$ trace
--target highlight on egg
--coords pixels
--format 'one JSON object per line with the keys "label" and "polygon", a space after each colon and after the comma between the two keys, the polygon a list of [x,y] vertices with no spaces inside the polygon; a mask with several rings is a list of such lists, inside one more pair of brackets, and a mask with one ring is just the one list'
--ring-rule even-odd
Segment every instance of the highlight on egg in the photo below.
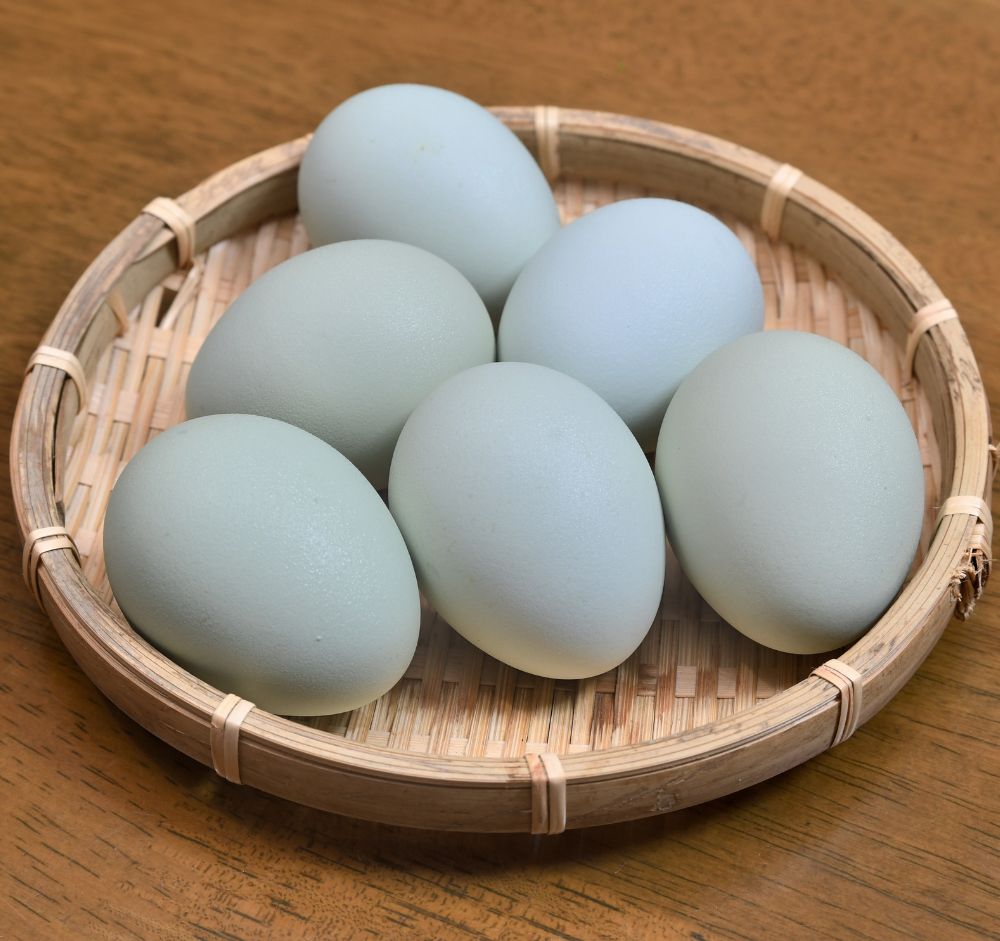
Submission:
{"label": "highlight on egg", "polygon": [[418,245],[448,261],[474,285],[494,318],[498,317],[505,299],[522,266],[559,227],[558,210],[550,188],[530,153],[510,129],[484,108],[455,92],[419,84],[397,84],[370,88],[342,102],[320,124],[304,152],[298,176],[298,204],[310,239],[315,246],[350,239],[386,239]]}

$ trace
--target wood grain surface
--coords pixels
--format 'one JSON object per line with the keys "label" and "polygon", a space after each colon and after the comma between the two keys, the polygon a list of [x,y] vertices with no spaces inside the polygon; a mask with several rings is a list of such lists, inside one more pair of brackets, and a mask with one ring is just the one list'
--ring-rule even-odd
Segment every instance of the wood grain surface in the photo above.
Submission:
{"label": "wood grain surface", "polygon": [[[165,746],[115,710],[78,670],[20,580],[18,538],[5,485],[0,520],[3,560],[0,620],[0,938],[684,938],[1000,939],[1000,606],[991,587],[970,622],[955,622],[905,690],[847,743],[799,768],[730,798],[651,820],[548,837],[441,834],[379,826],[315,812],[228,784]],[[307,132],[341,98],[370,85],[408,79],[447,86],[488,104],[555,104],[636,114],[702,129],[797,165],[870,212],[916,254],[957,306],[976,352],[993,404],[1000,393],[1000,123],[1000,6],[995,2],[866,2],[582,3],[396,2],[225,3],[4,2],[0,3],[0,93],[3,103],[0,209],[2,283],[0,421],[7,436],[25,362],[83,267],[155,194],[173,195],[245,155]]]}

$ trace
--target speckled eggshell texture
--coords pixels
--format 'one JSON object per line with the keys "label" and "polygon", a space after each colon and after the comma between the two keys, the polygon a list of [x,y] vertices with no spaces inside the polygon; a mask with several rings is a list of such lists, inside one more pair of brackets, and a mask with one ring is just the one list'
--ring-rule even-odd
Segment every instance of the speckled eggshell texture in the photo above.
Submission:
{"label": "speckled eggshell texture", "polygon": [[538,363],[572,375],[601,395],[627,423],[644,449],[652,452],[668,401],[685,375],[712,350],[763,326],[764,302],[760,280],[752,260],[736,236],[715,217],[691,205],[667,199],[645,198],[620,201],[593,211],[561,230],[525,265],[508,298],[499,327],[498,348],[500,360]]}
{"label": "speckled eggshell texture", "polygon": [[443,384],[413,412],[400,437],[391,468],[388,500],[413,556],[421,586],[431,602],[454,628],[489,654],[519,669],[559,679],[592,676],[613,668],[638,646],[651,625],[661,599],[665,570],[665,545],[662,515],[652,471],[632,435],[610,407],[578,381],[546,368],[528,364],[503,363],[472,368]]}
{"label": "speckled eggshell texture", "polygon": [[664,419],[656,455],[656,475],[664,505],[669,538],[685,573],[707,602],[734,627],[761,644],[790,653],[815,654],[854,642],[884,612],[902,585],[918,545],[924,502],[924,482],[919,447],[904,409],[880,374],[858,355],[830,340],[807,333],[777,331],[746,336],[713,353],[688,376],[674,397]]}
{"label": "speckled eggshell texture", "polygon": [[386,692],[401,676],[414,654],[420,618],[419,596],[413,568],[400,533],[379,495],[344,457],[318,438],[283,422],[248,415],[216,415],[185,422],[157,436],[128,463],[112,491],[104,525],[104,548],[108,578],[121,609],[139,633],[183,667],[224,692],[233,692],[273,713],[293,715],[331,714],[355,708]]}
{"label": "speckled eggshell texture", "polygon": [[299,208],[310,238],[315,245],[348,239],[375,238],[396,240],[420,246],[449,261],[475,286],[493,315],[498,316],[509,289],[522,266],[559,227],[558,211],[548,183],[526,148],[506,126],[486,110],[465,97],[443,89],[412,83],[371,88],[344,101],[321,122],[304,153],[298,179]]}
{"label": "speckled eggshell texture", "polygon": [[188,417],[222,413],[257,414],[290,422],[324,439],[351,460],[377,489],[385,488],[395,440],[412,409],[442,381],[466,368],[494,360],[495,344],[491,321],[476,291],[452,266],[422,249],[400,243],[377,240],[362,240],[321,247],[290,259],[261,276],[238,297],[211,331],[191,368],[186,393]]}

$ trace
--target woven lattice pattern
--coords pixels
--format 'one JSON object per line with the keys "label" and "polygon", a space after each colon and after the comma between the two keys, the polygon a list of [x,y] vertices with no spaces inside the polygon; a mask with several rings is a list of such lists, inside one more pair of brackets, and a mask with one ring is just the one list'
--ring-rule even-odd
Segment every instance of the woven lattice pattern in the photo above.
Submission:
{"label": "woven lattice pattern", "polygon": [[[484,655],[449,628],[432,610],[425,608],[418,650],[404,678],[382,698],[350,713],[307,720],[309,724],[351,739],[410,752],[476,756],[515,756],[530,752],[568,753],[641,742],[700,726],[745,710],[802,679],[829,654],[808,657],[779,654],[747,640],[721,620],[694,591],[673,559],[660,614],[640,648],[613,672],[581,681],[549,680],[518,672]],[[215,321],[250,282],[277,263],[308,248],[300,220],[287,216],[210,247],[190,272],[171,275],[131,312],[129,329],[103,354],[88,409],[77,421],[63,484],[67,525],[81,552],[85,575],[101,596],[113,605],[101,549],[101,527],[110,489],[124,465],[150,438],[183,418],[183,392],[190,364]],[[880,371],[900,397],[917,432],[925,469],[927,509],[918,559],[925,555],[933,521],[931,505],[939,491],[940,467],[929,407],[917,383],[902,381],[902,353],[868,310],[812,258],[731,218],[723,217],[753,256],[765,287],[766,328],[807,330],[828,336],[861,354]],[[648,194],[635,188],[573,180],[558,182],[556,192],[564,222],[613,200]]]}

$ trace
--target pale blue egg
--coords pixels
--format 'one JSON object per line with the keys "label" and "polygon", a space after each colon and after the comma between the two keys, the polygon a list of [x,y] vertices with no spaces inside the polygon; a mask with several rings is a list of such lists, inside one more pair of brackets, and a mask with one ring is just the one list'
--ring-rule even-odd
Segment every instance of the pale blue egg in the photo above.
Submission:
{"label": "pale blue egg", "polygon": [[532,364],[500,363],[471,368],[444,383],[413,412],[399,439],[390,471],[389,503],[412,554],[420,583],[428,598],[454,628],[487,653],[519,669],[551,677],[582,677],[604,673],[629,656],[647,634],[660,604],[665,574],[664,526],[655,481],[648,462],[627,427],[607,404],[575,379]]}
{"label": "pale blue egg", "polygon": [[399,84],[371,88],[344,101],[321,122],[303,156],[298,179],[299,208],[313,245],[350,239],[375,238],[406,242],[425,248],[454,265],[473,284],[494,316],[498,316],[510,287],[524,264],[559,227],[558,210],[547,182],[528,150],[504,124],[486,110],[465,97],[443,89],[415,84]]}
{"label": "pale blue egg", "polygon": [[668,401],[685,375],[711,351],[742,335],[763,329],[763,290],[754,264],[736,236],[713,216],[693,206],[672,200],[648,198],[621,201],[591,212],[560,231],[527,264],[514,285],[503,312],[498,335],[499,359],[538,363],[574,376],[602,396],[625,420],[645,450],[652,451]]}

